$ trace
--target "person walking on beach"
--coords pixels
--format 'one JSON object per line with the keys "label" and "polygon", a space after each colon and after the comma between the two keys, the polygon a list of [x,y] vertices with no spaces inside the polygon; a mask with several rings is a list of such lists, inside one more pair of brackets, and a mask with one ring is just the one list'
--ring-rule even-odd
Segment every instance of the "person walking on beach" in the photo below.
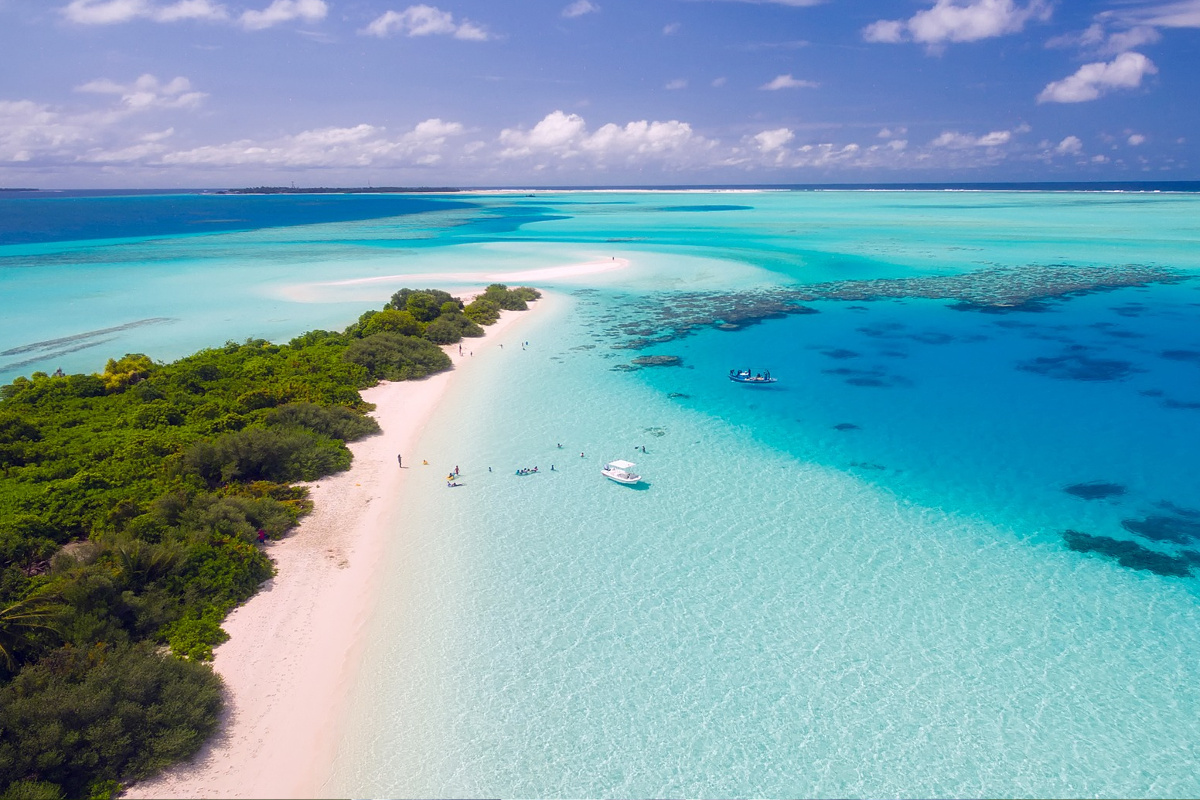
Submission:
{"label": "person walking on beach", "polygon": [[402,456],[403,455],[399,454],[397,456],[398,465],[401,469],[402,467]]}

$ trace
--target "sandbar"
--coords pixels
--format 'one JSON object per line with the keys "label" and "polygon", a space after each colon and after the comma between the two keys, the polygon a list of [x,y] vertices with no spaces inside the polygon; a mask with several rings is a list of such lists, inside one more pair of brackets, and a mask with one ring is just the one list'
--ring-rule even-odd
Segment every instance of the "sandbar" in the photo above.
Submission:
{"label": "sandbar", "polygon": [[383,433],[349,445],[354,457],[351,469],[308,485],[315,508],[287,538],[266,545],[278,572],[257,594],[230,614],[223,625],[231,638],[215,650],[213,666],[225,683],[227,703],[221,728],[194,758],[130,788],[125,796],[137,798],[195,798],[316,797],[331,764],[346,696],[360,659],[363,630],[371,611],[387,536],[396,534],[399,493],[409,471],[423,468],[419,437],[452,380],[471,371],[471,364],[508,339],[527,312],[505,311],[483,338],[470,339],[445,347],[456,368],[422,380],[380,384],[361,393],[372,404]]}

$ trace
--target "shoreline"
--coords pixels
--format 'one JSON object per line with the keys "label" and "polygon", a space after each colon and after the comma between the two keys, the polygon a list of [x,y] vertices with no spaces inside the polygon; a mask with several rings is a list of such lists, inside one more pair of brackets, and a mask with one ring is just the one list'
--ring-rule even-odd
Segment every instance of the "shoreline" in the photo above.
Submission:
{"label": "shoreline", "polygon": [[[265,582],[254,596],[230,613],[223,624],[231,639],[215,649],[213,667],[225,683],[226,703],[219,729],[194,757],[130,788],[121,796],[133,798],[316,797],[331,765],[349,689],[364,645],[361,635],[372,611],[382,554],[397,519],[399,491],[409,469],[421,466],[421,455],[414,449],[455,376],[469,370],[473,350],[484,352],[502,342],[521,320],[546,300],[533,301],[528,312],[504,311],[482,338],[463,340],[464,355],[458,355],[458,345],[444,346],[455,368],[418,381],[383,383],[362,392],[363,399],[376,405],[372,413],[383,432],[348,445],[354,456],[351,468],[308,485],[314,509],[287,538],[267,544],[277,575]],[[396,454],[404,456],[403,468],[396,466]]]}

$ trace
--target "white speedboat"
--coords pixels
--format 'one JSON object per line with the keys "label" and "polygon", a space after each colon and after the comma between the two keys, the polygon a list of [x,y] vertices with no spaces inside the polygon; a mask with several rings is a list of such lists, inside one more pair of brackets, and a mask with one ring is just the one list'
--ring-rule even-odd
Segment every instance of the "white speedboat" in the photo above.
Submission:
{"label": "white speedboat", "polygon": [[628,485],[636,484],[641,481],[641,477],[631,471],[635,464],[624,460],[615,460],[605,464],[602,470],[602,474],[606,477],[616,482]]}

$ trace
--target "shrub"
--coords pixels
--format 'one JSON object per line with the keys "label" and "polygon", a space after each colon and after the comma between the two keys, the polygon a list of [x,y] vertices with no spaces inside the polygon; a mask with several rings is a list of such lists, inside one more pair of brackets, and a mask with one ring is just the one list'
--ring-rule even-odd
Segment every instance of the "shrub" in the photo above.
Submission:
{"label": "shrub", "polygon": [[294,426],[304,428],[316,434],[345,441],[353,441],[378,433],[380,429],[378,423],[370,417],[341,406],[325,407],[310,403],[292,403],[280,407],[270,412],[266,418],[267,424],[282,427]]}
{"label": "shrub", "polygon": [[426,339],[438,345],[452,344],[461,341],[462,335],[457,326],[443,317],[439,317],[427,325],[424,335]]}
{"label": "shrub", "polygon": [[98,782],[144,779],[169,764],[192,755],[216,727],[221,703],[221,681],[208,667],[158,655],[150,643],[124,647],[61,648],[23,671],[0,692],[0,785],[27,792],[36,787],[11,785],[36,775],[37,782],[55,784],[69,797],[87,797]]}
{"label": "shrub", "polygon": [[451,367],[450,358],[431,342],[413,337],[407,337],[392,333],[380,333],[355,341],[341,356],[347,361],[363,366],[375,379],[400,380],[417,379]]}
{"label": "shrub", "polygon": [[311,480],[349,468],[350,453],[341,442],[296,429],[247,428],[242,430],[225,434],[214,440],[203,440],[195,443],[183,454],[182,463],[185,470],[199,476],[212,486],[236,480],[246,481],[263,480],[282,482],[297,480]]}

